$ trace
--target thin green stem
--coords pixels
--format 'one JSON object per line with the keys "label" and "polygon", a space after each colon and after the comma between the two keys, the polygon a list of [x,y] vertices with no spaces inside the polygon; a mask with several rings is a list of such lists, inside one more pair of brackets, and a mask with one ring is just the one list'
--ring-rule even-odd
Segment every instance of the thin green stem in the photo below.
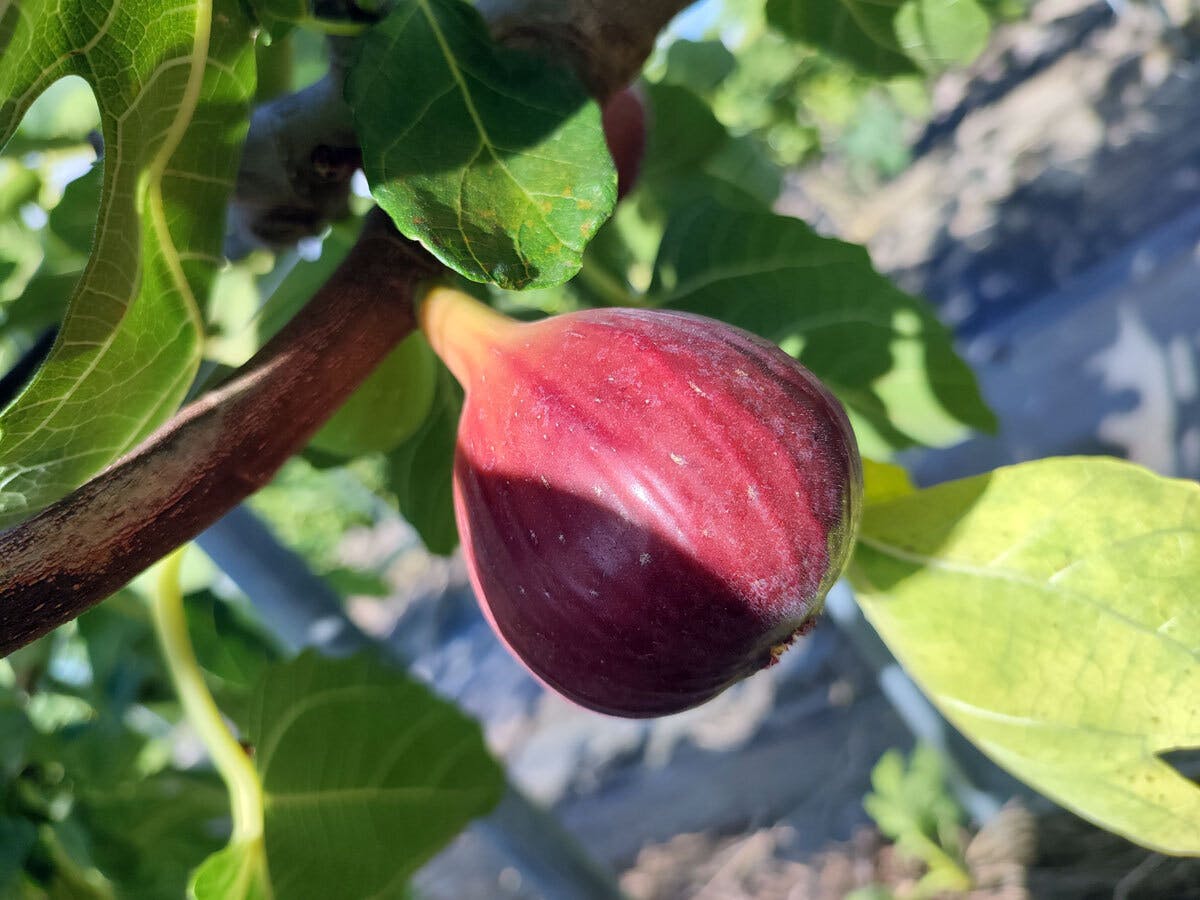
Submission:
{"label": "thin green stem", "polygon": [[261,839],[263,831],[263,800],[261,783],[250,759],[228,728],[205,682],[188,634],[180,577],[181,563],[185,547],[175,551],[161,563],[157,587],[151,606],[156,631],[173,682],[187,719],[199,736],[229,792],[233,824],[232,843]]}
{"label": "thin green stem", "polygon": [[634,291],[628,283],[594,262],[590,262],[585,258],[577,277],[579,281],[593,292],[596,299],[608,306],[623,307],[645,306],[644,299]]}
{"label": "thin green stem", "polygon": [[341,20],[324,19],[312,16],[304,16],[294,20],[296,25],[331,36],[340,36],[353,37],[363,34],[369,26],[368,23],[353,22]]}

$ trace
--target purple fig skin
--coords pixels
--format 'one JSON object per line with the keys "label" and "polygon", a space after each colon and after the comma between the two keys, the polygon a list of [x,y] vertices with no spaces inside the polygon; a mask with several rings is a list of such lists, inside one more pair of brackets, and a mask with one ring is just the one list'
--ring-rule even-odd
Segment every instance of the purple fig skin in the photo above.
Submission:
{"label": "purple fig skin", "polygon": [[613,94],[602,107],[602,123],[607,145],[615,166],[618,178],[618,199],[625,197],[637,183],[647,143],[647,117],[646,104],[640,89],[634,84]]}
{"label": "purple fig skin", "polygon": [[861,463],[851,427],[840,405],[812,374],[773,344],[709,318],[665,311],[609,309],[565,314],[525,326],[486,311],[484,326],[455,332],[447,326],[431,338],[466,389],[454,470],[455,512],[473,586],[492,626],[512,652],[545,684],[584,707],[612,716],[659,717],[698,705],[775,660],[794,636],[812,624],[851,550],[862,504]]}

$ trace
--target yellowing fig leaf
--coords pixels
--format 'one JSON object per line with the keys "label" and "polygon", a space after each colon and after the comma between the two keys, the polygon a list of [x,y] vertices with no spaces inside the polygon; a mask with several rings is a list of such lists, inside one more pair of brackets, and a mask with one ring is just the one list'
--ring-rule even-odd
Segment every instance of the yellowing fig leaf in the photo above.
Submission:
{"label": "yellowing fig leaf", "polygon": [[996,762],[1056,801],[1100,825],[1163,853],[1200,854],[1200,789],[1159,757],[1166,752],[1200,745],[1200,484],[1162,478],[1129,463],[1100,458],[1066,458],[1027,463],[868,506],[850,575],[865,614],[904,667],[947,717]]}
{"label": "yellowing fig leaf", "polygon": [[869,505],[887,502],[913,493],[915,489],[907,472],[901,467],[892,463],[878,461],[865,457],[862,459],[864,479],[864,502]]}

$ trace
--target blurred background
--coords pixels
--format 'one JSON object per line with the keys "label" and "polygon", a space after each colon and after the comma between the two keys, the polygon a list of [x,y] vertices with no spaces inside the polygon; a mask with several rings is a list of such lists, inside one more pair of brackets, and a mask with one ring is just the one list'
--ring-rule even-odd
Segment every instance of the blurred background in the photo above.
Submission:
{"label": "blurred background", "polygon": [[[558,820],[545,845],[610,873],[626,896],[650,900],[806,900],[923,897],[1200,898],[1200,863],[1158,856],[1096,829],[1018,786],[950,732],[890,659],[841,587],[830,597],[830,615],[775,665],[693,712],[654,721],[619,721],[583,711],[539,687],[496,641],[476,607],[460,559],[431,555],[395,506],[395,467],[372,456],[342,466],[315,454],[290,462],[274,484],[202,538],[187,577],[217,633],[238,636],[237,653],[253,654],[259,642],[339,648],[375,641],[480,720],[516,787]],[[978,59],[927,79],[864,80],[824,58],[798,63],[787,46],[755,33],[754,3],[709,1],[683,15],[647,70],[649,78],[732,67],[709,93],[713,111],[730,132],[759,137],[770,166],[734,156],[723,163],[747,181],[780,175],[776,208],[832,235],[868,245],[877,267],[934,304],[977,373],[1001,428],[946,450],[905,450],[899,458],[923,485],[972,474],[1014,461],[1070,452],[1125,456],[1164,474],[1200,475],[1200,14],[1190,0],[1134,3],[1061,0],[991,5],[996,27]],[[52,329],[86,255],[97,192],[94,104],[87,90],[64,81],[40,100],[0,163],[0,371],[6,371]],[[253,255],[225,271],[210,318],[212,371],[241,362],[258,343],[250,322],[287,314],[327,270],[320,238],[285,256]],[[99,678],[84,639],[146,649],[144,629],[121,599],[2,665],[5,690],[15,690],[37,669],[61,686],[41,693],[38,728],[54,734],[98,715],[67,688]],[[527,852],[475,828],[424,868],[413,892],[431,900],[603,896],[530,867]],[[314,80],[323,70],[321,41],[298,34],[292,41],[293,86]],[[195,746],[147,718],[134,756],[152,745],[186,763]],[[106,675],[142,679],[153,665],[129,652]],[[550,295],[520,301],[551,312],[568,301]],[[233,621],[214,611],[228,601],[248,614]],[[335,228],[324,250],[350,240]]]}

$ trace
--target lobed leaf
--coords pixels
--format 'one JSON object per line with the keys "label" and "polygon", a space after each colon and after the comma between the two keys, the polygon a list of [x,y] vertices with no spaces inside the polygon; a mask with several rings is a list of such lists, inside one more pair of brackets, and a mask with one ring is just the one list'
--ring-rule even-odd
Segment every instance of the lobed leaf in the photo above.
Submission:
{"label": "lobed leaf", "polygon": [[1200,575],[1200,484],[1162,478],[1129,463],[1099,458],[1064,458],[1027,463],[868,506],[850,575],[863,611],[906,670],[953,723],[995,761],[1054,800],[1098,824],[1163,853],[1200,854],[1200,789],[1161,758],[1169,751],[1200,746],[1200,608],[1194,596]]}
{"label": "lobed leaf", "polygon": [[98,5],[81,0],[28,3],[0,1],[0,146],[12,137],[26,108],[52,83],[70,74],[85,78],[95,94],[106,149],[101,202],[89,264],[77,283],[56,345],[37,375],[0,417],[0,526],[29,514],[73,489],[148,433],[170,413],[184,396],[200,359],[201,324],[196,299],[203,296],[219,259],[226,199],[232,185],[254,79],[250,24],[237,0],[131,0]]}
{"label": "lobed leaf", "polygon": [[310,653],[266,670],[245,721],[264,789],[266,851],[274,894],[280,897],[388,897],[401,895],[406,879],[474,817],[487,812],[499,798],[504,786],[503,773],[487,752],[479,727],[453,707],[407,676],[366,659],[329,660]]}
{"label": "lobed leaf", "polygon": [[821,236],[797,219],[764,212],[699,203],[670,221],[660,249],[651,294],[665,306],[716,317],[777,342],[825,381],[849,409],[863,452],[880,454],[918,442],[938,446],[959,442],[971,428],[990,430],[995,419],[982,400],[973,373],[954,350],[950,336],[926,302],[901,291],[874,270],[864,248]]}
{"label": "lobed leaf", "polygon": [[568,280],[580,267],[584,247],[613,210],[616,197],[616,175],[604,141],[599,110],[570,72],[536,57],[494,46],[478,13],[460,0],[401,0],[387,18],[364,37],[360,56],[348,75],[347,89],[363,151],[364,168],[374,196],[403,234],[419,241],[444,263],[470,279],[512,289],[552,286]]}

